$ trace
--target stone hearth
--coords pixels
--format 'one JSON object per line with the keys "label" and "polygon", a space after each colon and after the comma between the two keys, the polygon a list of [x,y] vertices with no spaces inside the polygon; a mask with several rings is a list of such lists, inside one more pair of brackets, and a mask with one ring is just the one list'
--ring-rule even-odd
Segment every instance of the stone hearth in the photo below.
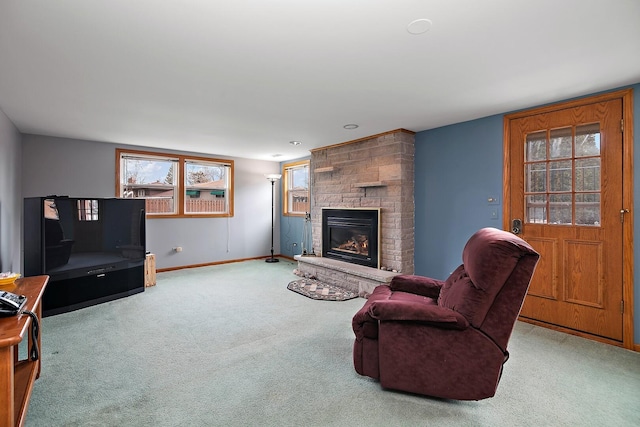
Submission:
{"label": "stone hearth", "polygon": [[393,272],[380,270],[323,257],[305,256],[297,255],[293,258],[298,261],[298,270],[309,277],[313,276],[322,282],[337,286],[357,293],[361,297],[367,298],[372,292],[375,287],[382,284],[389,284],[392,277],[398,274]]}

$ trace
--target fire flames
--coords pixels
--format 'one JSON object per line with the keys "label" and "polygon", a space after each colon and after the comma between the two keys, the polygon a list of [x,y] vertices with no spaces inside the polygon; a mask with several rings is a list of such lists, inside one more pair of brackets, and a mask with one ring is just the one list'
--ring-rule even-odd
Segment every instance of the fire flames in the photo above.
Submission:
{"label": "fire flames", "polygon": [[332,249],[363,255],[368,255],[368,237],[365,235],[357,235],[351,237],[343,243]]}

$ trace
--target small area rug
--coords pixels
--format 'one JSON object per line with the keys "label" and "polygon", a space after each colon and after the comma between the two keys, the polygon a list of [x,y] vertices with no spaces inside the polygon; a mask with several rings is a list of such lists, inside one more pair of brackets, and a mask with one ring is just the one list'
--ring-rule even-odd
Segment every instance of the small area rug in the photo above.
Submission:
{"label": "small area rug", "polygon": [[339,287],[323,283],[317,280],[304,278],[290,282],[286,287],[290,290],[305,296],[316,300],[337,301],[342,301],[357,298],[359,294]]}

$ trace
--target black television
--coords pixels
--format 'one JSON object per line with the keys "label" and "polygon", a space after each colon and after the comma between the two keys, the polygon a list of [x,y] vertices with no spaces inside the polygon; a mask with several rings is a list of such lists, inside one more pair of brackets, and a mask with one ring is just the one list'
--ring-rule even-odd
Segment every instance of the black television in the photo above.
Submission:
{"label": "black television", "polygon": [[145,201],[140,199],[85,198],[58,196],[25,198],[24,226],[25,276],[45,274],[56,280],[75,278],[102,272],[120,270],[144,264],[145,254]]}

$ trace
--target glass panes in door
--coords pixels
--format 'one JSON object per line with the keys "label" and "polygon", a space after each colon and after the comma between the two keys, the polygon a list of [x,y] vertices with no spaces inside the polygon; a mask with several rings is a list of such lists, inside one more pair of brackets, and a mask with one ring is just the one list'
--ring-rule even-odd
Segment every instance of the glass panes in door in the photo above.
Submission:
{"label": "glass panes in door", "polygon": [[525,142],[525,217],[527,223],[567,225],[600,226],[601,161],[600,132],[600,123],[582,125],[537,131],[526,135]]}

